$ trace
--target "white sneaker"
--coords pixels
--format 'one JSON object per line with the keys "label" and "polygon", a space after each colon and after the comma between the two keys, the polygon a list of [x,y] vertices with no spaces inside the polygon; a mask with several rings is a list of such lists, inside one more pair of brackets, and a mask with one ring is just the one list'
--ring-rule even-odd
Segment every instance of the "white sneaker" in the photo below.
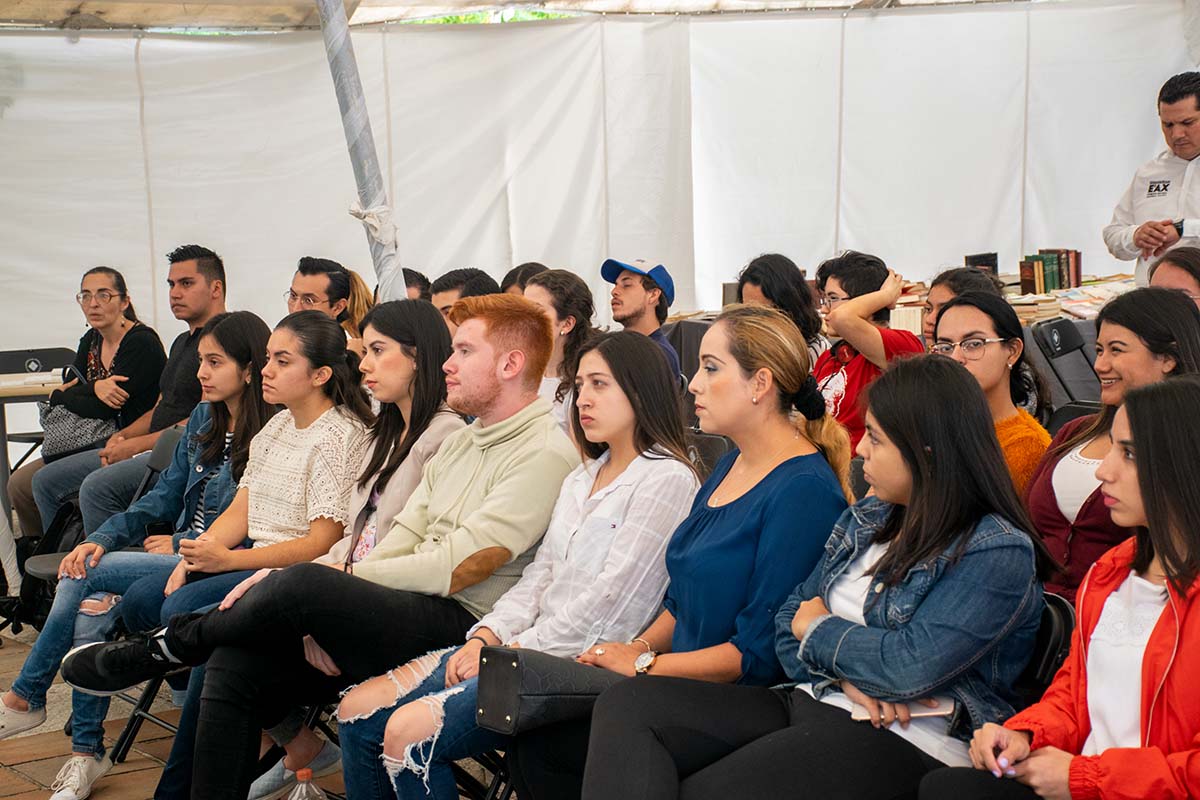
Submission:
{"label": "white sneaker", "polygon": [[46,720],[46,711],[44,707],[39,709],[32,709],[28,711],[20,711],[9,707],[0,700],[0,740],[37,727]]}
{"label": "white sneaker", "polygon": [[50,788],[57,791],[48,800],[82,800],[90,795],[94,782],[109,771],[113,765],[111,759],[107,756],[99,760],[91,756],[72,756],[64,764]]}

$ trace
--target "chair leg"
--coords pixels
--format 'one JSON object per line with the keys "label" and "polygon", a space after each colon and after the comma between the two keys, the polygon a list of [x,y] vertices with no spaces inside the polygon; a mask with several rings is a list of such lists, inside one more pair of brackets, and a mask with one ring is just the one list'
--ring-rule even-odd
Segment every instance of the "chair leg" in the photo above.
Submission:
{"label": "chair leg", "polygon": [[149,711],[164,681],[164,677],[158,677],[149,681],[139,698],[134,702],[134,708],[128,721],[114,745],[111,753],[111,757],[114,764],[123,762],[132,746],[143,723],[149,720],[174,733],[178,732],[177,727],[154,716]]}

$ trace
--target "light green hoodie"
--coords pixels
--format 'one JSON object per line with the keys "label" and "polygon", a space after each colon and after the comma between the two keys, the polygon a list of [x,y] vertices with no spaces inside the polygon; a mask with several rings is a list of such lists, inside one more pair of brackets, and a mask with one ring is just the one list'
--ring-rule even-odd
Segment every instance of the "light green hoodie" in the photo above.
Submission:
{"label": "light green hoodie", "polygon": [[497,599],[518,580],[548,526],[563,480],[580,462],[578,453],[554,419],[549,402],[540,398],[507,419],[484,428],[478,421],[447,438],[436,455],[426,465],[422,480],[392,524],[389,534],[353,569],[355,575],[389,587],[433,595],[448,596],[453,571],[470,556],[489,547],[504,547],[514,556],[488,578],[452,596],[477,618],[489,613]]}

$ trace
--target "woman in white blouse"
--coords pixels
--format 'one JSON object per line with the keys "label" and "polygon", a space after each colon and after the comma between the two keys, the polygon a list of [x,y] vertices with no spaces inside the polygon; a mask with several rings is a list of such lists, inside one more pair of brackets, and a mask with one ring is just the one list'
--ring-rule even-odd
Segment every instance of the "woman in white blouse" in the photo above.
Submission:
{"label": "woman in white blouse", "polygon": [[576,377],[572,427],[587,460],[564,481],[549,528],[536,556],[519,581],[470,632],[463,647],[433,652],[351,689],[344,697],[338,714],[347,794],[357,800],[397,797],[458,798],[451,763],[505,744],[503,737],[475,726],[475,709],[479,653],[482,646],[508,644],[571,658],[599,641],[627,641],[656,615],[667,581],[663,555],[671,533],[686,514],[699,484],[687,455],[675,380],[654,343],[640,334],[623,332],[600,336],[582,350]]}

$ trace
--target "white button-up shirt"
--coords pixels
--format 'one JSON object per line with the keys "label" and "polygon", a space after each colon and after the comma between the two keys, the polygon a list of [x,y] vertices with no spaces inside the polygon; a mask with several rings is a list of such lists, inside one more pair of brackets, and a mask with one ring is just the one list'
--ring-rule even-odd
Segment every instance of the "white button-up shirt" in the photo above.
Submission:
{"label": "white button-up shirt", "polygon": [[600,641],[628,641],[643,630],[658,612],[668,579],[665,564],[665,550],[672,533],[688,514],[700,483],[689,468],[673,458],[639,456],[607,486],[588,497],[600,467],[609,460],[606,452],[601,458],[580,466],[565,479],[545,536],[532,563],[524,571],[520,580],[497,601],[494,607],[469,633],[486,626],[504,642],[561,656],[575,656]]}
{"label": "white button-up shirt", "polygon": [[1133,244],[1134,233],[1138,226],[1148,221],[1183,220],[1183,235],[1176,246],[1200,246],[1200,178],[1196,178],[1200,157],[1186,162],[1167,149],[1137,170],[1130,186],[1115,209],[1110,224],[1104,228],[1103,237],[1110,253],[1119,260],[1137,260],[1135,276],[1137,285],[1143,286],[1149,283],[1148,271],[1150,263],[1141,258],[1141,250]]}

